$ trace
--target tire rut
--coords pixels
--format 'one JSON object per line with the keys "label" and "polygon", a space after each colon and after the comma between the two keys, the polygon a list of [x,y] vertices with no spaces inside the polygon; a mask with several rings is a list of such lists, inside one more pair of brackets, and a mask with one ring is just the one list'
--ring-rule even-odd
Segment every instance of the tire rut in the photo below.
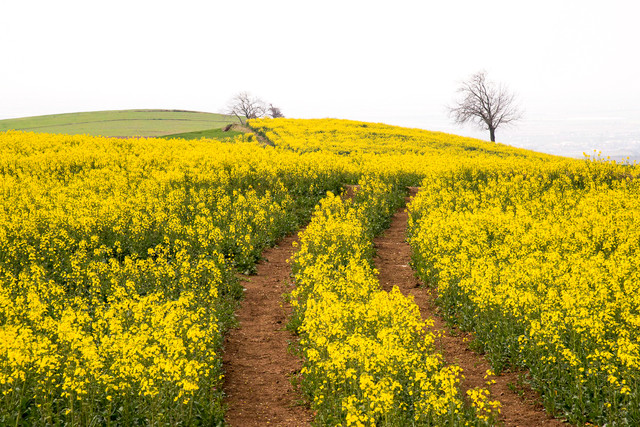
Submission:
{"label": "tire rut", "polygon": [[229,331],[225,340],[223,359],[225,374],[224,389],[227,396],[226,401],[228,408],[225,418],[227,425],[240,427],[257,426],[309,426],[313,415],[307,407],[299,404],[300,397],[291,385],[291,377],[301,370],[302,361],[288,351],[288,343],[296,339],[285,327],[290,307],[284,303],[282,295],[287,291],[291,270],[287,261],[293,254],[292,242],[297,241],[298,236],[289,236],[282,240],[277,247],[266,249],[263,253],[264,260],[257,265],[257,273],[244,282],[245,296],[236,314],[240,327]]}
{"label": "tire rut", "polygon": [[[476,387],[486,387],[485,373],[490,367],[489,363],[483,356],[469,349],[469,343],[473,338],[471,334],[454,329],[447,328],[444,320],[439,316],[435,300],[437,293],[434,289],[425,288],[410,266],[411,252],[409,245],[406,241],[406,232],[408,215],[405,209],[400,209],[394,216],[390,227],[380,236],[374,240],[377,255],[375,261],[381,287],[388,292],[394,286],[398,286],[403,294],[412,296],[419,307],[423,319],[430,318],[434,320],[432,332],[441,337],[436,339],[437,350],[443,355],[447,363],[456,364],[462,368],[464,377],[460,386],[462,391],[466,396],[466,390]],[[496,382],[488,387],[491,393],[491,399],[501,401],[501,420],[505,426],[533,427],[544,426],[567,426],[562,421],[553,418],[545,412],[539,401],[538,395],[519,380],[521,373],[515,372],[506,372],[489,378]]]}

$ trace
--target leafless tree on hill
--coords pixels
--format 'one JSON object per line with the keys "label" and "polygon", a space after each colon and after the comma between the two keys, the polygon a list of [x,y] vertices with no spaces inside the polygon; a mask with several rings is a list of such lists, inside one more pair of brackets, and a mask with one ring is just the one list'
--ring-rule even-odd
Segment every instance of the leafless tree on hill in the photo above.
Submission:
{"label": "leafless tree on hill", "polygon": [[284,116],[279,108],[274,106],[273,104],[270,104],[268,110],[268,115],[272,118],[284,118]]}
{"label": "leafless tree on hill", "polygon": [[243,116],[247,119],[253,119],[263,117],[267,111],[266,103],[259,98],[253,96],[247,92],[241,92],[233,97],[229,102],[226,109],[226,114],[235,115],[242,124],[242,120],[241,116]]}
{"label": "leafless tree on hill", "polygon": [[470,77],[467,81],[463,82],[458,90],[460,96],[453,106],[448,108],[450,115],[456,124],[464,124],[470,122],[482,128],[489,130],[491,142],[495,142],[495,131],[499,126],[512,123],[522,118],[522,112],[516,101],[515,95],[502,85],[498,85],[488,80],[485,71],[480,71]]}

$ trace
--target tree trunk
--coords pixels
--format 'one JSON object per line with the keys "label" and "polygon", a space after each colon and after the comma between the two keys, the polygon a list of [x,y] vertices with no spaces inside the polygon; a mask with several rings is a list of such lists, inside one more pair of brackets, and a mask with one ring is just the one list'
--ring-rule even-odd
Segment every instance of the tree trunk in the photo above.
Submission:
{"label": "tree trunk", "polygon": [[490,132],[490,138],[491,142],[495,142],[495,128],[489,128]]}

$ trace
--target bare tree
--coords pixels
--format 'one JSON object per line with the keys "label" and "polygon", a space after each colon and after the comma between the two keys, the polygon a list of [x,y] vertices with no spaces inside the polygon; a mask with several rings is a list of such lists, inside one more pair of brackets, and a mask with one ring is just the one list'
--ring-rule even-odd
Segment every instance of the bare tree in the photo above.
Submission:
{"label": "bare tree", "polygon": [[241,116],[243,116],[247,119],[253,119],[262,117],[266,114],[267,108],[265,102],[258,98],[253,96],[247,92],[241,92],[233,97],[229,102],[226,109],[226,113],[235,115],[242,124]]}
{"label": "bare tree", "polygon": [[491,142],[495,142],[495,131],[499,126],[517,121],[522,118],[522,112],[516,102],[516,97],[505,87],[501,85],[497,86],[486,78],[486,71],[481,71],[471,76],[467,81],[462,83],[458,91],[461,95],[453,107],[448,107],[450,115],[457,124],[463,124],[470,122],[482,128],[489,130]]}
{"label": "bare tree", "polygon": [[268,110],[268,115],[272,118],[284,118],[284,116],[279,108],[274,106],[273,104],[270,104]]}

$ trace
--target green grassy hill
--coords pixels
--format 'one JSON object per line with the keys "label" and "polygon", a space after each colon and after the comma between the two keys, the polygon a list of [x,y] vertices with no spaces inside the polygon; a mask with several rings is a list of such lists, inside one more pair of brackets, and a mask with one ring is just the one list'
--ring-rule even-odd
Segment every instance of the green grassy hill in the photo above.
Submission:
{"label": "green grassy hill", "polygon": [[[0,120],[0,131],[9,130],[18,130],[49,133],[72,134],[85,134],[98,136],[121,137],[139,136],[154,137],[211,131],[215,134],[226,136],[221,130],[228,124],[237,123],[238,119],[234,116],[210,113],[176,110],[114,110],[109,111],[83,112],[29,117],[14,119]],[[237,133],[229,132],[230,136]]]}

